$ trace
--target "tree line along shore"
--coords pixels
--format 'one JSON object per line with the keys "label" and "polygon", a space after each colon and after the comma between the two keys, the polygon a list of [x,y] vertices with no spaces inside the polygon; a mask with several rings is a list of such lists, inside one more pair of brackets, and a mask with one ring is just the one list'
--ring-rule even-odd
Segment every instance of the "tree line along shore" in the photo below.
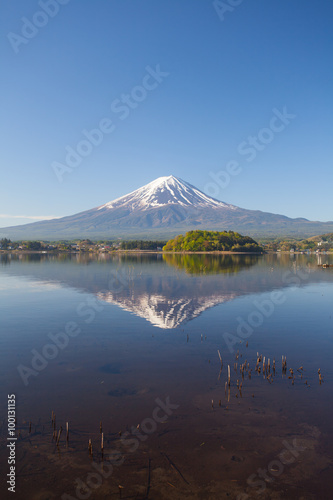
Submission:
{"label": "tree line along shore", "polygon": [[305,239],[281,238],[261,239],[257,242],[249,236],[245,236],[233,231],[207,231],[195,230],[168,240],[120,240],[103,240],[93,241],[89,239],[52,241],[12,241],[6,238],[0,239],[0,252],[38,252],[45,253],[68,252],[74,253],[78,252],[101,253],[126,252],[163,252],[186,253],[255,253],[278,252],[312,253],[333,252],[333,233],[315,236]]}

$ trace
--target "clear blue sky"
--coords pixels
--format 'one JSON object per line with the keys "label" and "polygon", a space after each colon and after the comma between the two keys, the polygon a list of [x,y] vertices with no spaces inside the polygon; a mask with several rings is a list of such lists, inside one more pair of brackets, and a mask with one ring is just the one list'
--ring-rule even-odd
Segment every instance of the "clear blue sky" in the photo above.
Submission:
{"label": "clear blue sky", "polygon": [[[1,168],[0,227],[37,220],[17,218],[12,216],[39,217],[69,215],[100,205],[137,188],[160,176],[173,174],[213,194],[219,199],[243,207],[316,220],[333,220],[332,190],[333,182],[332,99],[332,42],[333,2],[325,0],[245,0],[219,16],[211,0],[78,0],[43,2],[51,14],[42,14],[38,1],[18,0],[2,3],[0,15],[2,75],[1,80]],[[91,147],[91,151],[76,168],[63,174],[60,183],[52,167],[56,161],[65,165],[66,146],[74,148],[85,138],[82,131],[97,128],[104,117],[112,121],[112,132],[103,135],[100,145]],[[221,176],[229,161],[236,161],[242,172],[231,177],[228,185],[212,187],[211,172]],[[274,121],[274,131],[268,130],[275,110],[282,112],[285,105],[288,114],[296,115],[280,130],[281,122]],[[154,70],[158,64],[162,73],[170,73],[158,82],[147,76],[147,65]],[[261,138],[253,154],[248,151],[249,136]],[[137,97],[119,111],[119,102],[132,92]],[[37,29],[26,24],[22,17],[39,25]],[[151,90],[142,90],[143,80]]]}

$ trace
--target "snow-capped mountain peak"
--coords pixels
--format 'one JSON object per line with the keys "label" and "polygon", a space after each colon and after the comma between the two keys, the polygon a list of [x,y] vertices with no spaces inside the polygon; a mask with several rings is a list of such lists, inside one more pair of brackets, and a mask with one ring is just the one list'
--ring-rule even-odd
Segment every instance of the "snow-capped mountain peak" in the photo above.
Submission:
{"label": "snow-capped mountain peak", "polygon": [[127,206],[133,209],[143,209],[173,205],[179,205],[185,207],[194,207],[227,208],[232,209],[237,207],[227,204],[210,197],[206,195],[201,191],[190,184],[172,175],[158,178],[146,185],[126,195],[98,207],[99,210],[106,209],[113,209]]}
{"label": "snow-capped mountain peak", "polygon": [[192,185],[174,176],[161,177],[130,193],[100,206],[79,213],[49,221],[42,221],[3,229],[3,233],[12,239],[20,240],[33,239],[43,239],[52,240],[81,238],[102,239],[118,238],[147,239],[167,239],[194,229],[224,231],[231,230],[252,236],[258,234],[270,236],[275,235],[312,235],[332,232],[333,221],[325,223],[308,221],[304,219],[291,219],[285,216],[254,210],[248,210],[211,198]]}

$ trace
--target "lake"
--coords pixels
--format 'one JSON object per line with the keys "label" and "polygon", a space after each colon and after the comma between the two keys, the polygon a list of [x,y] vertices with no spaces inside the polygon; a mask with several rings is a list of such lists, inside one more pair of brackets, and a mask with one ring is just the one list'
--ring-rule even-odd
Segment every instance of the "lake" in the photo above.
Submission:
{"label": "lake", "polygon": [[12,498],[6,476],[9,472],[7,405],[8,395],[15,395],[15,463],[16,499],[33,500],[105,498],[150,499],[327,499],[332,498],[333,434],[332,359],[333,335],[333,268],[322,269],[322,264],[333,264],[333,255],[218,255],[142,254],[88,255],[2,254],[0,258],[1,332],[0,369],[1,395],[1,498]]}

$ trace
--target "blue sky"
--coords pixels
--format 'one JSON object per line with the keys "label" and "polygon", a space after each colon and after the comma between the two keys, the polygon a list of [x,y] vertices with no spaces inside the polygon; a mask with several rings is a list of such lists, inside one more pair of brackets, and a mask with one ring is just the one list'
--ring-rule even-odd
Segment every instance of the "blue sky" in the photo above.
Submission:
{"label": "blue sky", "polygon": [[[94,2],[86,0],[18,0],[2,4],[0,17],[2,66],[5,70],[0,81],[1,97],[1,168],[0,227],[38,220],[21,217],[65,216],[97,206],[129,192],[161,176],[173,174],[224,201],[243,207],[316,220],[333,220],[332,193],[333,178],[332,159],[332,37],[333,3],[327,0],[225,0],[216,8],[211,0],[98,0]],[[65,160],[67,147],[83,152],[75,168]],[[98,128],[102,122],[105,131],[94,136],[96,145],[80,143],[87,140],[83,132]],[[290,118],[274,119],[279,113]],[[163,75],[153,78],[154,71]]]}

